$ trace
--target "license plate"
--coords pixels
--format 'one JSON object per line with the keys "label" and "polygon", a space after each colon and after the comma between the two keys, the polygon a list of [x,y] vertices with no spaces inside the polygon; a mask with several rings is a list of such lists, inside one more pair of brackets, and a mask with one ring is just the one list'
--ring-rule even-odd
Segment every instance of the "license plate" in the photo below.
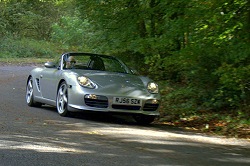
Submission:
{"label": "license plate", "polygon": [[114,97],[113,100],[113,104],[124,105],[133,105],[140,106],[142,105],[142,101],[139,99],[132,98],[120,97]]}

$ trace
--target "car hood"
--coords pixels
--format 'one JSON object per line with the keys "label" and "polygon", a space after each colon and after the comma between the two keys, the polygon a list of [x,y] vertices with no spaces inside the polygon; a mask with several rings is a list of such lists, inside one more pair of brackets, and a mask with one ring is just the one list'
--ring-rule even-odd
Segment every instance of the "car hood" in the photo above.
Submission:
{"label": "car hood", "polygon": [[144,87],[143,83],[139,76],[134,75],[130,74],[120,73],[109,72],[97,71],[88,71],[90,72],[78,73],[79,75],[83,75],[89,78],[94,82],[100,86],[105,87],[103,86],[117,85],[117,84],[125,86],[138,87]]}
{"label": "car hood", "polygon": [[103,91],[105,93],[109,93],[109,92],[113,94],[115,93],[119,94],[136,93],[138,94],[139,90],[141,95],[142,92],[143,93],[148,93],[146,87],[148,80],[146,81],[141,78],[148,78],[135,75],[122,73],[118,73],[101,71],[77,71],[78,76],[85,76],[89,78],[96,84],[97,84],[99,91]]}

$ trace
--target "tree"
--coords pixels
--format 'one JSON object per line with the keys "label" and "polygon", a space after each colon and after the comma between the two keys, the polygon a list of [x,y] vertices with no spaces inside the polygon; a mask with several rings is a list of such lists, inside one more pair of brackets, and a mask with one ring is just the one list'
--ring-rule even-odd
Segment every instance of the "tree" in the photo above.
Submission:
{"label": "tree", "polygon": [[37,0],[33,1],[29,0],[18,0],[20,1],[12,0],[0,1],[1,7],[2,8],[0,18],[3,22],[1,27],[5,30],[2,30],[12,35],[18,37],[27,37],[35,39],[49,39],[51,31],[51,24],[58,20],[59,16],[59,11],[58,13],[57,7],[55,3],[57,1],[43,1]]}
{"label": "tree", "polygon": [[[249,101],[249,77],[247,73],[249,62],[249,1],[245,0],[223,0],[219,2],[215,0],[210,1],[202,0],[150,0],[146,1],[140,0],[125,0],[93,1],[87,0],[83,2],[79,0],[77,2],[83,19],[87,19],[95,28],[96,35],[92,41],[99,50],[110,53],[129,53],[130,56],[140,55],[140,61],[135,61],[136,64],[147,64],[149,67],[146,72],[156,79],[161,80],[168,80],[176,84],[180,84],[188,88],[192,89],[190,94],[198,93],[194,99],[196,104],[216,108],[235,106],[240,107],[240,103]],[[230,78],[233,70],[236,77]],[[238,84],[241,88],[232,88]]]}

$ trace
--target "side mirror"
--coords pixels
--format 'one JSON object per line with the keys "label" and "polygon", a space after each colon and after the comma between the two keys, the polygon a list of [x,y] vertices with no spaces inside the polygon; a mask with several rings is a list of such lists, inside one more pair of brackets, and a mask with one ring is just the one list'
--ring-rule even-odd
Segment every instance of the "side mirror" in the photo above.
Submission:
{"label": "side mirror", "polygon": [[47,62],[43,65],[47,68],[55,68],[56,66],[54,62]]}

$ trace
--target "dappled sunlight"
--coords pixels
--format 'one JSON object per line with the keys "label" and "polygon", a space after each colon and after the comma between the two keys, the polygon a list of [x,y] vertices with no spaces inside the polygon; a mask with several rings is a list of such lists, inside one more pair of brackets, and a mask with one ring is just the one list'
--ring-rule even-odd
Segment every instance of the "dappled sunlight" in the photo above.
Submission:
{"label": "dappled sunlight", "polygon": [[[208,143],[218,145],[239,145],[244,146],[242,145],[246,145],[250,144],[243,140],[241,141],[238,139],[233,138],[213,137],[202,135],[197,134],[193,133],[194,134],[189,135],[185,132],[178,132],[180,133],[172,132],[166,132],[154,130],[149,131],[148,133],[149,128],[142,128],[138,129],[137,127],[123,128],[113,128],[109,126],[110,127],[102,127],[100,130],[96,129],[99,134],[112,134],[112,133],[117,137],[123,137],[125,136],[131,138],[139,137],[140,138],[139,142],[142,141],[143,143],[143,139],[141,139],[141,135],[143,138],[147,138],[147,135],[150,139],[151,137],[150,141],[168,138],[169,139],[175,139],[186,140],[191,141],[187,143],[194,146],[199,144],[197,143]],[[165,143],[165,141],[169,141],[167,139],[163,142]],[[190,143],[192,142],[196,142],[194,144]],[[177,144],[176,141],[175,144]]]}
{"label": "dappled sunlight", "polygon": [[75,133],[80,134],[84,134],[99,135],[104,135],[99,132],[95,131],[89,131],[75,130],[63,130],[57,133],[62,135],[65,134],[77,134]]}
{"label": "dappled sunlight", "polygon": [[175,151],[174,150],[162,149],[148,148],[141,147],[137,147],[135,148],[139,149],[152,152],[163,153],[175,153]]}
{"label": "dappled sunlight", "polygon": [[39,139],[31,137],[18,135],[14,135],[6,137],[1,137],[0,140],[0,149],[2,150],[6,149],[13,150],[30,150],[38,152],[44,152],[63,153],[94,153],[93,151],[83,150],[76,148],[75,148],[71,145],[70,147],[66,147],[68,146],[68,143],[64,144],[63,142],[57,142],[57,144],[49,142],[48,140],[43,141]]}
{"label": "dappled sunlight", "polygon": [[236,157],[221,158],[217,157],[219,158],[213,158],[213,160],[214,160],[226,163],[233,163],[231,162],[238,163],[249,163],[250,165],[250,158],[248,157],[244,157],[234,156]]}
{"label": "dappled sunlight", "polygon": [[[202,154],[207,157],[205,159],[201,158],[199,162],[203,163],[209,160],[212,165],[219,165],[227,162],[244,164],[250,162],[244,154],[237,156],[236,147],[231,146],[233,154],[224,149],[219,142],[219,138],[209,137],[202,137],[206,140],[202,141],[201,136],[197,134],[188,134],[182,131],[172,131],[163,130],[148,126],[149,127],[123,124],[115,124],[115,122],[95,122],[94,118],[91,120],[85,120],[74,118],[63,118],[60,120],[48,120],[38,121],[31,126],[32,129],[27,134],[15,134],[9,135],[7,134],[0,136],[0,150],[30,153],[37,152],[35,153],[46,155],[76,155],[83,159],[92,156],[96,158],[92,160],[118,161],[125,160],[133,163],[135,162],[144,165],[154,165],[158,166],[165,165],[166,159],[171,161],[178,159],[177,165],[192,165],[196,162],[189,159],[194,157],[199,154]],[[226,145],[232,145],[228,139],[225,139]],[[218,142],[212,143],[213,139],[218,139]],[[219,160],[216,156],[221,156],[219,157],[224,160]],[[138,155],[134,156],[132,152],[134,152]],[[20,127],[23,122],[19,121]],[[156,159],[158,161],[153,163]]]}
{"label": "dappled sunlight", "polygon": [[[69,130],[62,130],[57,134],[64,134],[68,135],[75,134],[88,134],[101,139],[103,144],[112,144],[114,143],[121,147],[120,143],[121,144],[126,144],[126,148],[130,148],[138,150],[144,152],[148,152],[154,154],[158,154],[161,156],[170,157],[168,156],[174,157],[178,156],[183,159],[187,159],[191,156],[195,157],[194,156],[202,153],[206,156],[206,159],[201,159],[201,161],[206,160],[210,160],[211,163],[216,163],[218,164],[230,162],[231,163],[239,163],[243,164],[250,163],[250,159],[244,155],[240,156],[234,155],[238,153],[229,153],[249,145],[247,142],[234,139],[215,137],[206,136],[193,133],[188,134],[183,131],[175,132],[165,131],[161,130],[150,127],[136,126],[119,125],[106,123],[98,124],[94,124],[88,125],[84,122],[80,123],[72,123],[67,125],[75,129]],[[224,148],[224,145],[232,147],[230,149]],[[216,156],[220,156],[221,161],[217,159]],[[115,156],[112,152],[109,156]],[[139,156],[143,158],[147,156]]]}

